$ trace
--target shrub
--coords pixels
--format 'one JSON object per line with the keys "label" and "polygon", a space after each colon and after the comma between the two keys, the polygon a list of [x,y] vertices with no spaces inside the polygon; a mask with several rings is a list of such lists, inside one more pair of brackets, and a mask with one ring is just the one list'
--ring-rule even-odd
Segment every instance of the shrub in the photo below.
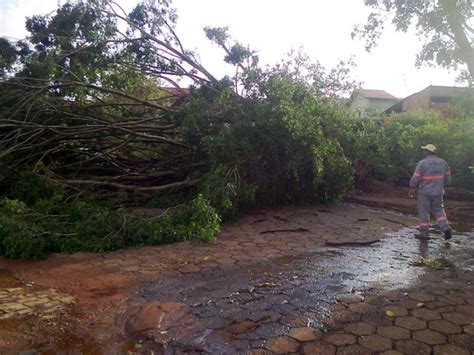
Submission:
{"label": "shrub", "polygon": [[400,185],[406,186],[415,168],[416,164],[422,157],[420,147],[428,143],[434,143],[438,148],[438,155],[446,159],[451,168],[453,175],[453,186],[474,190],[474,182],[469,166],[474,165],[474,125],[472,119],[464,117],[441,118],[438,112],[412,112],[410,113],[394,114],[389,117],[373,117],[365,120],[349,118],[341,126],[345,136],[339,139],[345,154],[352,162],[356,172],[355,177],[357,185],[363,185],[367,179],[373,179],[394,182]]}
{"label": "shrub", "polygon": [[[79,251],[100,252],[136,245],[145,245],[167,243],[186,240],[212,241],[220,229],[220,218],[204,197],[199,195],[188,203],[169,210],[160,218],[152,219],[122,210],[113,209],[106,204],[89,199],[67,199],[64,193],[60,199],[58,194],[37,193],[42,189],[33,188],[34,196],[29,197],[24,189],[22,193],[28,202],[37,201],[29,205],[17,199],[3,198],[0,202],[0,255],[10,258],[40,258],[49,252],[65,252],[70,253]],[[40,178],[33,179],[31,174],[26,174],[13,191],[19,191],[30,181],[35,181],[36,186],[50,186],[54,192],[61,189]]]}

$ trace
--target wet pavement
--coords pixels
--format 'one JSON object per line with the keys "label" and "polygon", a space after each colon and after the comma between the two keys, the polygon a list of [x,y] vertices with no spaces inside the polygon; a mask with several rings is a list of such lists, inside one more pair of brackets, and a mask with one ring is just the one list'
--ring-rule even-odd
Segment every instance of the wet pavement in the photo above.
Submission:
{"label": "wet pavement", "polygon": [[[161,344],[161,351],[183,350],[210,353],[244,353],[252,349],[265,349],[280,353],[295,352],[312,353],[321,347],[321,353],[331,353],[337,349],[349,353],[358,349],[364,352],[388,350],[397,346],[398,341],[420,337],[421,344],[427,344],[422,332],[412,334],[411,325],[418,320],[424,324],[418,330],[429,329],[421,313],[420,318],[409,316],[412,310],[436,312],[432,320],[440,320],[444,314],[457,306],[468,305],[468,298],[474,303],[474,292],[460,291],[456,287],[467,285],[474,291],[474,276],[468,271],[474,268],[472,234],[456,235],[454,243],[446,243],[440,239],[425,243],[406,238],[415,232],[409,228],[403,228],[376,246],[352,248],[326,248],[294,257],[283,257],[242,268],[236,267],[214,269],[207,272],[163,279],[144,286],[126,308],[139,312],[144,305],[170,303],[181,304],[189,317],[181,315],[168,325],[153,329],[136,327],[132,329],[123,328],[123,334],[132,339],[146,351],[157,349],[156,344]],[[455,260],[460,271],[429,272],[440,280],[441,286],[432,287],[425,279],[423,268],[414,266],[422,254],[426,258],[437,257],[440,253],[449,260]],[[467,350],[474,350],[474,338],[468,334],[463,335],[462,327],[446,321],[431,324],[440,328],[439,338],[448,343],[446,336],[442,335],[445,327],[451,325],[459,336],[452,339],[467,341]],[[474,312],[474,305],[465,307],[466,313],[459,313],[453,316],[466,326],[471,324],[474,318],[467,311]],[[444,281],[443,275],[461,279]],[[420,351],[428,348],[413,342]],[[386,310],[391,310],[396,313],[387,317]],[[433,336],[434,331],[428,331],[427,335]],[[347,347],[357,343],[365,345]]]}
{"label": "wet pavement", "polygon": [[[44,261],[23,264],[3,261],[0,266],[15,270],[21,282],[3,287],[25,290],[25,298],[48,294],[66,301],[56,310],[58,319],[42,320],[63,328],[63,333],[36,325],[43,339],[35,338],[28,327],[47,313],[36,307],[33,315],[14,314],[0,322],[0,353],[10,350],[35,350],[51,353],[74,350],[80,353],[201,353],[224,354],[247,353],[364,354],[376,353],[399,354],[470,354],[474,349],[474,233],[469,229],[454,234],[453,241],[447,243],[433,230],[433,239],[427,242],[414,239],[416,219],[387,211],[371,209],[357,205],[345,204],[338,207],[293,207],[255,212],[245,216],[235,224],[225,226],[221,237],[215,245],[189,243],[149,248],[137,248],[100,255],[57,256]],[[420,265],[423,257],[427,261],[441,258],[448,268],[438,270]],[[66,271],[77,270],[84,277],[68,284],[60,278]],[[370,245],[329,247],[324,244],[328,241],[342,243],[371,242],[377,239],[381,241]],[[21,338],[8,344],[2,335]],[[36,281],[31,287],[23,286],[27,279]],[[94,300],[103,310],[93,307]],[[3,290],[0,276],[0,296]]]}

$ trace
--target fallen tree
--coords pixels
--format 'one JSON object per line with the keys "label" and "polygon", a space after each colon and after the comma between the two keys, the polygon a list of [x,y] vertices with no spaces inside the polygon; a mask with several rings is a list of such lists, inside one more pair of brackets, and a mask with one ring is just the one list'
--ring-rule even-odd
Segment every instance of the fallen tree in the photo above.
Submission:
{"label": "fallen tree", "polygon": [[192,149],[183,140],[177,115],[179,108],[173,104],[189,91],[178,90],[178,81],[185,78],[196,86],[219,90],[220,83],[196,61],[192,53],[182,47],[173,29],[176,15],[166,2],[143,2],[127,15],[115,1],[88,1],[75,4],[68,3],[59,8],[56,13],[28,18],[27,25],[30,35],[27,40],[9,45],[13,55],[8,63],[3,63],[3,79],[1,83],[0,116],[0,142],[3,185],[7,186],[17,180],[25,168],[69,186],[89,185],[96,190],[142,193],[195,185],[199,180],[188,177],[190,173],[206,163],[194,160]]}

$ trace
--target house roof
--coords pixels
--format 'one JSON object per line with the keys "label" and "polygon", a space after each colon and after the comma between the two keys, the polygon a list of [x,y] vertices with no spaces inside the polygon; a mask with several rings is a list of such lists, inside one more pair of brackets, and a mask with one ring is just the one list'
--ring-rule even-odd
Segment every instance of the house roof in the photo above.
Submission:
{"label": "house roof", "polygon": [[403,103],[407,100],[416,95],[420,95],[422,93],[426,91],[434,91],[445,90],[442,96],[452,96],[458,93],[465,92],[473,89],[464,87],[444,86],[430,85],[422,90],[414,93],[402,99],[384,111],[385,113],[396,112],[402,112],[403,108]]}
{"label": "house roof", "polygon": [[361,89],[360,89],[356,92],[363,96],[367,98],[378,99],[392,99],[397,100],[397,97],[394,96],[387,92],[383,90],[362,89]]}

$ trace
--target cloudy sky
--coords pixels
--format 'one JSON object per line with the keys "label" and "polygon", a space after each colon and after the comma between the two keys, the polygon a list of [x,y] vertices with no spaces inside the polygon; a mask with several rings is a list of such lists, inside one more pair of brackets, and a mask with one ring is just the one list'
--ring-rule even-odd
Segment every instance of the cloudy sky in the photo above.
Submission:
{"label": "cloudy sky", "polygon": [[[233,38],[257,51],[262,62],[270,64],[277,62],[290,50],[303,47],[313,60],[318,60],[327,67],[332,67],[341,59],[347,59],[353,54],[357,66],[353,74],[355,79],[363,82],[363,87],[370,89],[383,89],[398,97],[403,97],[420,90],[429,85],[454,85],[457,73],[439,68],[414,68],[415,57],[423,42],[413,34],[400,34],[388,28],[378,47],[370,53],[365,53],[363,43],[351,39],[350,34],[354,25],[365,22],[369,9],[364,4],[364,0],[213,0],[174,0],[173,3],[179,14],[177,32],[185,47],[196,50],[200,55],[201,62],[216,76],[222,76],[233,72],[229,66],[223,64],[221,51],[207,40],[202,29],[206,26],[228,26]],[[59,0],[0,0],[0,36],[6,36],[13,39],[25,38],[24,21],[25,17],[35,14],[45,14],[55,9]],[[137,0],[117,0],[126,7],[131,7]]]}

